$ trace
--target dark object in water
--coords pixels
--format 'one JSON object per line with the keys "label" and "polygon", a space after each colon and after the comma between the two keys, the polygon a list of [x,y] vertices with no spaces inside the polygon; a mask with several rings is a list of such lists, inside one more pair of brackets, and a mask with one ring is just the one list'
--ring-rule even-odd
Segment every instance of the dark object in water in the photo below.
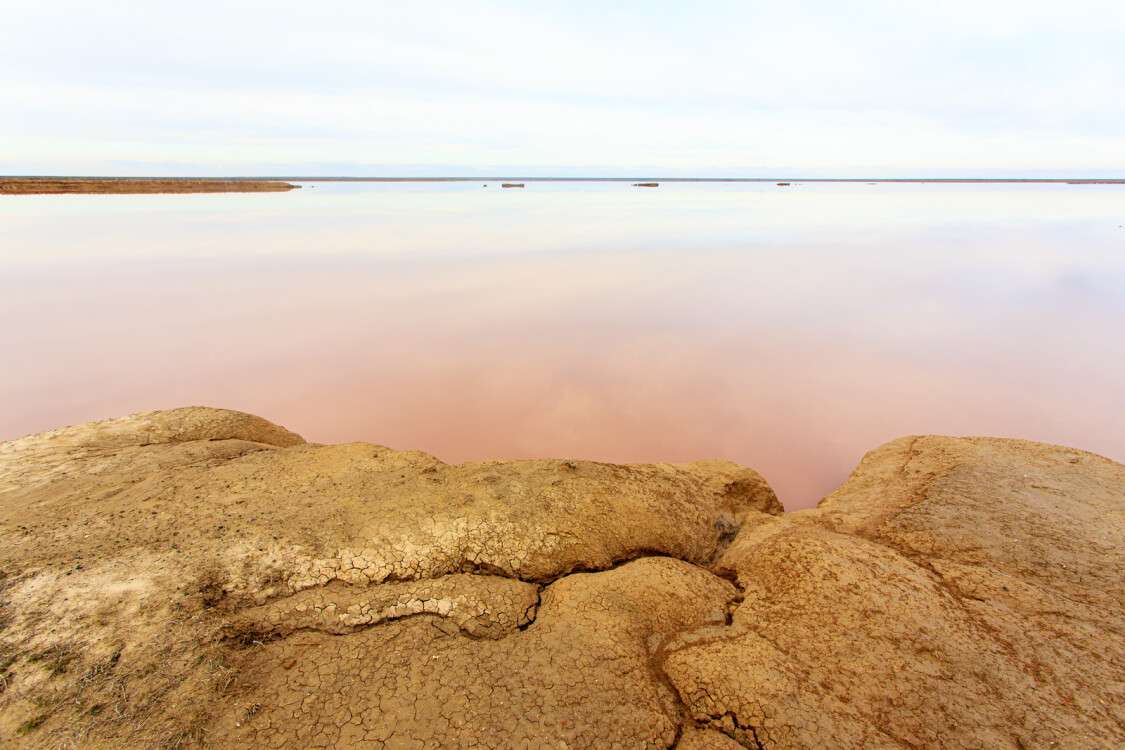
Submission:
{"label": "dark object in water", "polygon": [[641,182],[639,183],[634,183],[633,186],[638,187],[658,187],[660,183],[654,182]]}
{"label": "dark object in water", "polygon": [[779,182],[778,181],[777,186],[789,186],[792,184],[788,182]]}
{"label": "dark object in water", "polygon": [[501,188],[525,188],[525,183],[502,183]]}

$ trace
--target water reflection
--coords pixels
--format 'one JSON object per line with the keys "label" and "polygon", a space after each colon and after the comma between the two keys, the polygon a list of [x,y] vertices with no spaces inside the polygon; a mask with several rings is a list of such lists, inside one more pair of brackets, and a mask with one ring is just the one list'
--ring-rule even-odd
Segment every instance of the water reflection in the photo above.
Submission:
{"label": "water reflection", "polygon": [[0,371],[0,438],[145,409],[203,402],[256,412],[318,441],[365,440],[430,451],[447,460],[551,455],[621,461],[727,457],[761,469],[791,508],[810,505],[840,482],[866,449],[908,432],[1009,435],[1071,444],[1125,459],[1125,210],[1120,187],[836,186],[670,186],[641,191],[618,185],[531,185],[521,193],[471,185],[322,186],[293,193],[253,195],[8,197],[0,202],[0,345],[7,361]]}

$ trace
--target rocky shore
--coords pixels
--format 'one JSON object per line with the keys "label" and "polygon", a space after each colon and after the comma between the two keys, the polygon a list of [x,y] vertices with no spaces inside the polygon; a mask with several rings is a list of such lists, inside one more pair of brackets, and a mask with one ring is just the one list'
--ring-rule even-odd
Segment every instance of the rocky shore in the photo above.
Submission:
{"label": "rocky shore", "polygon": [[281,181],[262,180],[204,179],[75,178],[0,178],[0,194],[134,194],[157,193],[212,193],[235,192],[278,192],[298,189],[300,186]]}
{"label": "rocky shore", "polygon": [[899,439],[869,452],[844,485],[813,510],[785,513],[765,480],[752,469],[721,461],[627,466],[568,460],[502,461],[448,465],[426,454],[366,444],[316,445],[257,416],[208,408],[184,408],[92,423],[0,443],[0,745],[5,747],[474,748],[1121,748],[1125,741],[1125,466],[1081,450],[1014,440],[925,436]]}

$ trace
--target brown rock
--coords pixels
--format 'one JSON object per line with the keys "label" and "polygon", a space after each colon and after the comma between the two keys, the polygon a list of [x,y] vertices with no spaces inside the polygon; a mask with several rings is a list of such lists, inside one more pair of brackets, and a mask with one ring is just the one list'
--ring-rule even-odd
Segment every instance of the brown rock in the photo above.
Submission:
{"label": "brown rock", "polygon": [[12,747],[468,747],[631,748],[1116,747],[1123,743],[1125,467],[1081,451],[1017,441],[931,438],[897,440],[869,454],[846,484],[815,509],[786,515],[759,474],[727,462],[622,466],[576,461],[515,461],[447,465],[428,455],[365,444],[317,446],[256,416],[190,407],[79,426],[0,444],[0,743]]}
{"label": "brown rock", "polygon": [[752,747],[1013,747],[1112,748],[1125,743],[1125,467],[1089,453],[1025,441],[925,437],[897,440],[867,455],[847,483],[815,509],[745,525],[717,568],[737,575],[745,596],[729,627],[710,641],[688,636],[670,650],[664,666],[697,720],[723,730]]}
{"label": "brown rock", "polygon": [[676,750],[741,750],[743,746],[729,737],[716,730],[702,729],[688,724],[676,745]]}
{"label": "brown rock", "polygon": [[[594,746],[602,736],[633,746],[667,747],[681,723],[677,696],[651,663],[653,651],[671,631],[724,621],[734,588],[703,568],[723,552],[743,516],[782,509],[759,474],[728,462],[621,466],[579,461],[518,461],[447,465],[430,456],[364,444],[316,446],[256,416],[190,407],[69,428],[0,444],[0,569],[6,572],[3,606],[7,688],[0,696],[0,737],[19,742],[141,747],[189,743],[307,747],[321,740],[378,747],[376,738],[427,741],[473,731],[483,747],[505,745],[510,732],[534,745]],[[72,654],[71,667],[46,679],[33,655]],[[42,715],[42,720],[21,735],[18,728]]]}

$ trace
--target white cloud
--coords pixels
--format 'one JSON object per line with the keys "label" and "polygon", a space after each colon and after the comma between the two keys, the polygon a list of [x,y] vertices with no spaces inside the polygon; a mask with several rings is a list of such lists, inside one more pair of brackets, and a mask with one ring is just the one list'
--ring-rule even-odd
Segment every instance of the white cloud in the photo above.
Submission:
{"label": "white cloud", "polygon": [[316,172],[324,168],[412,165],[416,168],[584,168],[605,172],[635,169],[725,173],[775,169],[807,170],[1100,171],[1125,168],[1125,101],[1115,95],[1125,87],[1125,12],[1120,5],[1089,0],[1065,4],[982,2],[906,3],[877,0],[855,3],[661,3],[539,5],[480,3],[217,3],[0,2],[0,87],[0,172],[104,172],[184,171]]}

